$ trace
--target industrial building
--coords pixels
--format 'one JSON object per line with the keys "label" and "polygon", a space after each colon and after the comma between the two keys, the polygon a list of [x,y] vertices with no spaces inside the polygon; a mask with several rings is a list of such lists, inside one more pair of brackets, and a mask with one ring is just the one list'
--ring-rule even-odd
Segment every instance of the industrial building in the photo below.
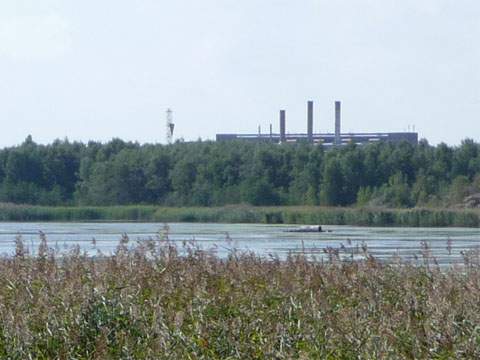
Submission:
{"label": "industrial building", "polygon": [[286,132],[286,123],[287,119],[285,110],[280,110],[279,125],[280,133],[274,134],[272,130],[272,125],[270,125],[270,132],[263,135],[260,131],[256,134],[216,134],[216,141],[231,141],[235,140],[258,141],[282,143],[308,142],[314,144],[320,144],[327,147],[345,145],[350,143],[354,143],[360,145],[382,141],[391,142],[400,142],[405,141],[414,144],[418,144],[418,133],[414,132],[366,133],[341,133],[341,102],[335,101],[335,133],[313,133],[314,113],[314,105],[313,101],[309,101],[307,107],[307,133],[299,134],[291,134]]}

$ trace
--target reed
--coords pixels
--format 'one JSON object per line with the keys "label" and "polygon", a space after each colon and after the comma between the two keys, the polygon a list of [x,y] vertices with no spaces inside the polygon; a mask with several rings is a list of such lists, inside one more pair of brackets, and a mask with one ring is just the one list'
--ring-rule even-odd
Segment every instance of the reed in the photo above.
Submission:
{"label": "reed", "polygon": [[7,204],[0,204],[0,221],[57,221],[61,222],[76,221],[124,221],[169,222],[240,223],[297,224],[346,225],[371,226],[443,227],[480,227],[480,212],[476,210],[425,208],[401,209],[369,208],[347,208],[294,206],[286,207],[257,207],[240,205],[220,207],[187,207],[177,208],[146,205],[129,206],[93,207],[49,207]]}
{"label": "reed", "polygon": [[394,262],[387,264],[371,259],[366,248],[364,261],[339,261],[338,252],[327,250],[330,260],[320,261],[300,255],[290,256],[284,262],[274,258],[266,259],[247,253],[232,252],[228,258],[223,260],[203,251],[193,243],[186,243],[180,248],[173,246],[165,235],[131,245],[127,236],[123,236],[114,255],[88,256],[76,248],[63,255],[49,247],[45,236],[41,235],[41,243],[36,256],[29,255],[21,239],[16,240],[15,256],[0,258],[0,357],[12,359],[118,359],[165,359],[170,358],[187,359],[289,359],[293,358],[350,359],[460,358],[471,359],[480,357],[478,325],[480,321],[480,264],[478,252],[466,254],[463,269],[440,270],[428,257],[428,244],[424,246],[425,265],[416,266]]}

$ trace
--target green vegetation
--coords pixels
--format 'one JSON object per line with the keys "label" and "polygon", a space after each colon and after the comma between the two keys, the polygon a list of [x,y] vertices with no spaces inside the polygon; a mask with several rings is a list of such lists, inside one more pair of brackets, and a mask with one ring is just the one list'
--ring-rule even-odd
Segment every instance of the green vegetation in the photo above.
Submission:
{"label": "green vegetation", "polygon": [[325,152],[322,147],[305,144],[288,144],[282,145],[263,143],[252,144],[244,142],[222,143],[209,142],[177,143],[169,146],[129,143],[117,139],[105,144],[90,142],[86,144],[57,141],[49,145],[37,145],[30,137],[20,146],[0,150],[0,202],[17,204],[52,205],[114,206],[118,205],[195,206],[203,207],[248,204],[258,206],[286,205],[359,206],[399,208],[422,207],[446,207],[462,203],[468,195],[480,193],[480,145],[467,139],[459,147],[450,147],[444,144],[432,147],[424,140],[417,146],[406,143],[397,144],[379,143],[363,147],[350,146]]}
{"label": "green vegetation", "polygon": [[364,247],[365,260],[356,262],[340,261],[334,250],[324,262],[312,261],[301,255],[291,256],[285,261],[259,258],[251,254],[232,253],[227,260],[221,260],[187,243],[180,249],[174,248],[166,237],[141,242],[131,249],[127,237],[122,238],[115,254],[109,257],[99,254],[95,257],[85,256],[77,247],[62,257],[49,247],[44,236],[35,258],[26,254],[22,239],[17,239],[16,256],[0,259],[0,357],[11,359],[250,359],[463,359],[480,358],[480,340],[478,328],[480,321],[480,265],[478,252],[465,254],[465,267],[461,270],[440,270],[428,256],[428,246],[424,246],[424,266],[415,266],[399,263],[383,264],[370,257]]}
{"label": "green vegetation", "polygon": [[7,204],[0,204],[0,221],[56,221],[60,222],[77,221],[132,221],[155,222],[252,223],[277,224],[312,224],[335,225],[382,226],[429,227],[480,227],[480,210],[430,209],[426,208],[404,209],[363,208],[346,208],[295,206],[275,207],[230,206],[222,207],[186,207],[182,208],[147,206],[78,207],[49,207]]}

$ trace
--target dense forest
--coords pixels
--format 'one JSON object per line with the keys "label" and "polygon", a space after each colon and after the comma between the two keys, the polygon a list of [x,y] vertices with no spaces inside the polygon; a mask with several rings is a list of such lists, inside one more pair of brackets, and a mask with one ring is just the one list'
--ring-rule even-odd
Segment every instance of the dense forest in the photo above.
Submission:
{"label": "dense forest", "polygon": [[91,142],[87,144],[58,140],[48,145],[36,144],[29,136],[21,145],[0,150],[0,202],[49,205],[101,205],[156,204],[170,206],[211,206],[233,204],[272,205],[322,205],[335,206],[364,205],[396,207],[435,206],[448,206],[461,204],[468,195],[480,192],[480,144],[470,140],[464,140],[460,146],[452,147],[442,144],[433,147],[423,140],[417,147],[409,144],[376,143],[363,147],[352,145],[339,149],[329,150],[306,144],[276,144],[235,142],[231,143],[199,142],[178,142],[170,146],[133,143],[115,139],[107,143]]}

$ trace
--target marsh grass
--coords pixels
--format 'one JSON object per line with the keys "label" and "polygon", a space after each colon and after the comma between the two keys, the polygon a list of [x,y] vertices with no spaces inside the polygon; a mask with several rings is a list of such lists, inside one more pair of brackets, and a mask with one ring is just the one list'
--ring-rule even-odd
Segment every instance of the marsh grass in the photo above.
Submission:
{"label": "marsh grass", "polygon": [[58,221],[62,222],[75,221],[130,221],[163,222],[210,223],[254,223],[277,224],[311,224],[334,225],[385,226],[424,227],[480,227],[480,210],[421,208],[403,209],[367,208],[344,208],[299,206],[259,207],[240,205],[220,207],[161,207],[149,205],[98,207],[49,207],[7,204],[0,204],[0,221]]}
{"label": "marsh grass", "polygon": [[325,249],[329,260],[317,260],[301,255],[290,255],[284,262],[274,257],[262,258],[250,253],[232,252],[227,259],[220,259],[196,246],[194,242],[186,242],[179,248],[169,241],[167,226],[157,237],[132,244],[126,234],[122,237],[114,254],[88,256],[77,247],[61,255],[51,248],[43,233],[36,256],[30,255],[21,238],[17,238],[15,255],[0,259],[0,358],[19,359],[239,359],[312,359],[447,359],[460,358],[471,359],[480,357],[480,263],[478,252],[465,253],[465,265],[460,269],[441,270],[430,257],[428,243],[422,246],[423,266],[412,266],[393,258],[391,263],[379,262],[369,255],[367,247],[362,245],[363,261],[341,260],[338,249]]}

